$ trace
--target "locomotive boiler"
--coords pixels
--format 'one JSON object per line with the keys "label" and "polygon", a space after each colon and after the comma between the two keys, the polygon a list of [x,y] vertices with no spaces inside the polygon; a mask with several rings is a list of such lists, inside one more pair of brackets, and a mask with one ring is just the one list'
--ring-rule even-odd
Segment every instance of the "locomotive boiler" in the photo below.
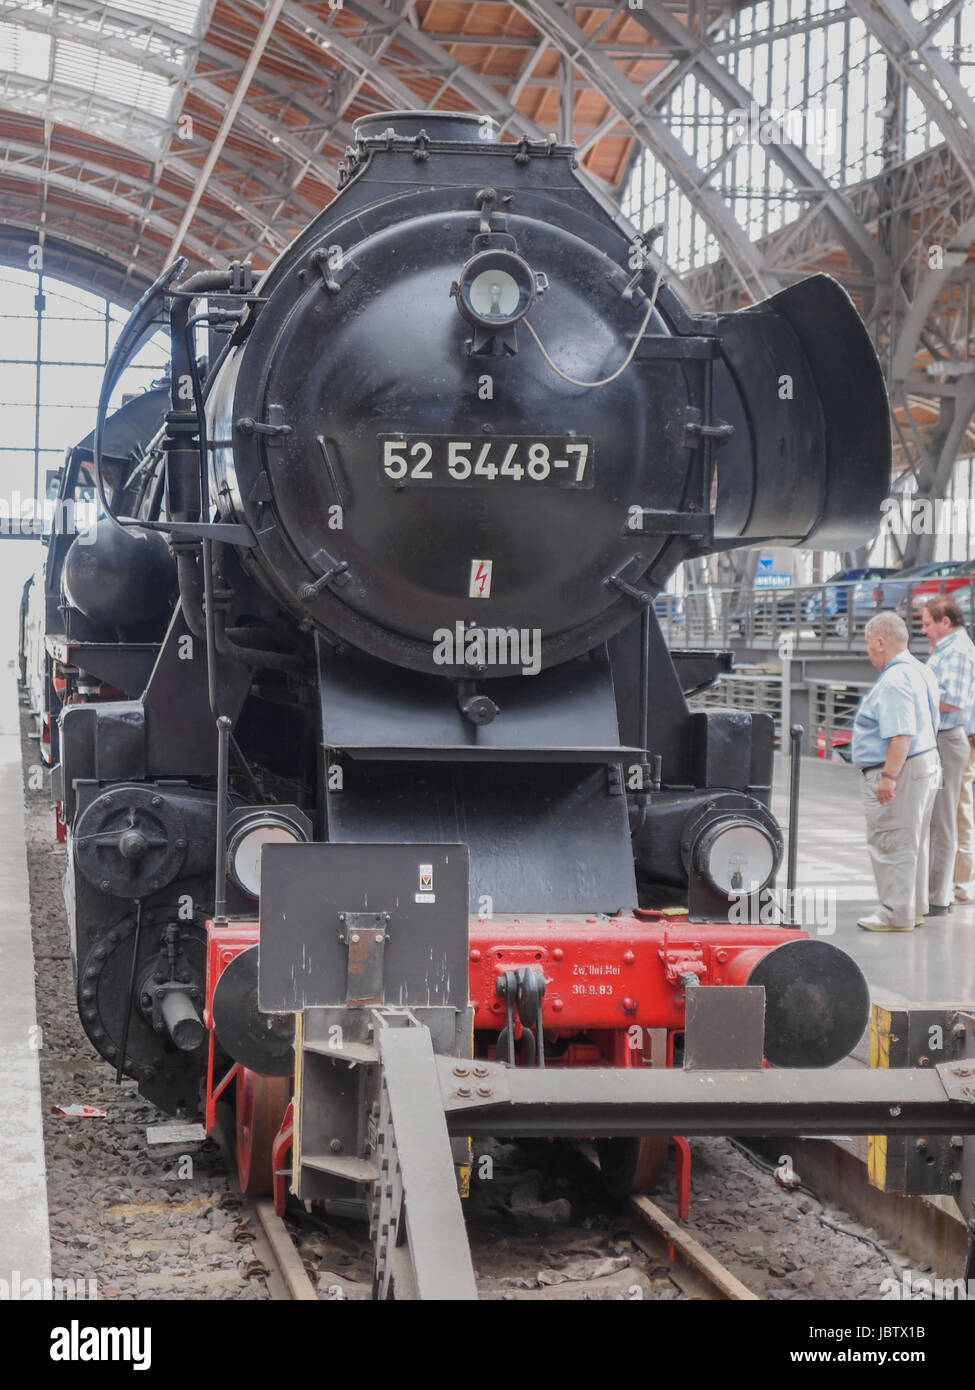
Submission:
{"label": "locomotive boiler", "polygon": [[[465,846],[470,857],[462,990],[454,980],[452,1044],[518,1066],[661,1065],[679,1058],[687,995],[696,985],[764,984],[766,1061],[826,1066],[853,1047],[866,1020],[867,990],[856,965],[830,944],[789,926],[745,922],[729,908],[773,886],[784,846],[770,807],[774,728],[767,714],[689,710],[685,693],[719,671],[721,654],[670,655],[659,631],[653,600],[682,561],[749,543],[852,549],[871,533],[890,473],[888,409],[880,368],[858,313],[836,282],[818,274],[740,312],[695,315],[686,308],[647,245],[579,176],[573,146],[506,140],[477,115],[422,111],[363,117],[335,199],[255,283],[246,264],[188,276],[173,266],[137,306],[109,364],[90,461],[105,519],[52,561],[62,702],[56,793],[68,847],[66,889],[82,1022],[97,1050],[165,1111],[212,1116],[217,1095],[236,1089],[241,1175],[252,1190],[267,1182],[295,1065],[294,1008],[270,1007],[260,978],[289,915],[261,889],[262,865],[287,863],[290,883],[324,846]],[[158,430],[113,450],[105,406],[119,374],[164,309],[172,327],[172,377]],[[621,1139],[603,1155],[627,1182],[646,1182],[660,1149]],[[431,848],[416,857],[415,904],[436,899],[440,859]],[[306,1196],[351,1173],[345,1154],[306,1176]]]}

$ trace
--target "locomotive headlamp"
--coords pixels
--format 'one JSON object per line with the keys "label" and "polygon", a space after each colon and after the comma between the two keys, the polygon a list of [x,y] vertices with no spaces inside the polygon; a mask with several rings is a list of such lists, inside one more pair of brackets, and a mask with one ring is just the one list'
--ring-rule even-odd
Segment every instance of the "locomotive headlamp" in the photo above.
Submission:
{"label": "locomotive headlamp", "polygon": [[306,842],[310,839],[310,826],[304,814],[292,807],[277,806],[273,807],[250,808],[236,813],[231,819],[228,842],[228,870],[232,879],[242,891],[254,898],[259,898],[261,852],[265,844],[294,844]]}
{"label": "locomotive headlamp", "polygon": [[480,252],[469,260],[451,291],[456,295],[460,312],[470,322],[483,328],[503,328],[518,322],[531,307],[536,297],[536,280],[528,264],[519,256],[508,250],[498,249]]}
{"label": "locomotive headlamp", "polygon": [[728,815],[710,824],[701,835],[694,849],[695,865],[715,890],[727,895],[752,894],[764,889],[774,874],[778,857],[776,847],[764,827],[755,821],[739,815]]}

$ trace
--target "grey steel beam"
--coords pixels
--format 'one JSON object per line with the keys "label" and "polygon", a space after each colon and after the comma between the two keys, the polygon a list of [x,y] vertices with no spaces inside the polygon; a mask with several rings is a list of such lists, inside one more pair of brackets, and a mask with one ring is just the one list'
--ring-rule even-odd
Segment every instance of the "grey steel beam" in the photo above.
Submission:
{"label": "grey steel beam", "polygon": [[[477,1292],[430,1032],[425,1026],[391,1026],[381,1023],[382,1012],[374,1013],[384,1083],[379,1130],[384,1148],[376,1155],[381,1171],[377,1231],[377,1269],[383,1286],[379,1292],[385,1297],[389,1275],[394,1274],[398,1227],[405,1211],[410,1295],[420,1299],[476,1301]],[[402,1202],[397,1212],[394,1199],[401,1189]]]}
{"label": "grey steel beam", "polygon": [[220,128],[211,143],[182,216],[166,259],[171,261],[179,251],[234,123],[246,96],[284,4],[284,0],[268,0],[260,29],[251,46],[247,60],[228,103]]}
{"label": "grey steel beam", "polygon": [[408,20],[377,0],[346,0],[343,7],[387,32],[418,59],[420,72],[429,76],[436,76],[446,81],[479,112],[492,115],[502,123],[509,122],[516,132],[534,139],[542,138],[544,134],[529,118],[514,108],[488,80],[474,73],[423,32],[413,27]]}
{"label": "grey steel beam", "polygon": [[[329,56],[334,57],[358,79],[368,82],[396,107],[416,105],[417,98],[410,88],[383,67],[374,54],[346,36],[331,23],[323,21],[311,12],[288,1],[282,8],[283,25],[328,43]],[[386,45],[393,40],[394,30],[381,35]],[[396,21],[405,22],[401,11],[395,13]],[[341,118],[341,113],[333,113],[336,124]]]}
{"label": "grey steel beam", "polygon": [[436,1058],[448,1130],[454,1135],[528,1137],[801,1134],[808,1135],[915,1134],[975,1134],[975,1086],[965,1081],[971,1066],[949,1063],[925,1069],[856,1068],[732,1070],[639,1069],[506,1067],[484,1062],[476,1092],[454,1074],[459,1058]]}
{"label": "grey steel beam", "polygon": [[[68,170],[100,172],[98,179],[78,178],[75,183],[76,195],[84,201],[88,190],[108,186],[115,190],[120,184],[143,195],[147,201],[143,206],[143,212],[155,199],[166,200],[173,209],[173,222],[175,222],[183,205],[178,195],[161,189],[159,185],[135,175],[122,174],[112,165],[110,154],[93,150],[90,157],[80,154],[74,155],[58,152],[52,156],[66,176]],[[19,156],[23,162],[22,167],[32,167],[36,171],[38,187],[42,189],[45,181],[45,150],[43,146],[0,137],[0,150],[5,149]],[[200,217],[201,224],[209,228],[217,238],[224,227],[224,220],[206,208]],[[287,243],[278,233],[272,233],[266,239],[279,249]],[[263,222],[255,210],[251,210],[249,220]],[[244,212],[245,204],[234,205],[234,211]],[[213,257],[215,253],[210,249],[208,259]]]}
{"label": "grey steel beam", "polygon": [[[377,66],[392,41],[392,34],[362,36],[356,49],[368,56],[369,61],[364,63],[346,62],[330,95],[329,108],[336,120],[343,120],[349,106],[369,79],[371,69]],[[297,186],[312,166],[307,162],[292,175],[291,187]],[[415,0],[399,0],[399,14],[409,11],[411,19]],[[316,154],[322,150],[331,137],[330,131],[325,131],[316,142]],[[333,39],[324,40],[332,47]]]}
{"label": "grey steel beam", "polygon": [[[133,202],[110,189],[103,189],[93,180],[80,181],[56,171],[48,170],[44,176],[44,183],[81,201],[132,217],[136,222],[144,221],[166,239],[171,235],[172,224],[141,204]],[[36,168],[0,157],[0,172],[9,177],[40,186]],[[187,237],[186,246],[200,259],[209,263],[214,259],[214,250],[193,237]]]}
{"label": "grey steel beam", "polygon": [[[880,217],[902,217],[915,227],[919,216],[935,207],[964,220],[955,234],[925,240],[943,242],[944,265],[940,271],[926,269],[927,244],[914,248],[915,263],[923,266],[913,287],[900,273],[896,277],[896,335],[889,372],[892,382],[908,380],[921,339],[937,312],[939,299],[949,281],[964,276],[968,248],[975,235],[975,195],[950,150],[942,144],[841,193],[863,225],[875,227]],[[768,259],[778,266],[783,279],[787,263],[799,267],[825,266],[836,245],[835,235],[821,218],[806,216],[774,231],[757,243]],[[705,308],[731,307],[733,280],[730,266],[720,260],[687,273],[683,286],[694,302]],[[861,288],[856,279],[839,272],[839,276],[851,291]],[[964,356],[966,346],[955,336],[956,350]],[[884,208],[878,195],[884,191]]]}
{"label": "grey steel beam", "polygon": [[[17,25],[107,52],[182,85],[187,75],[184,65],[163,53],[142,49],[130,40],[104,30],[104,24],[138,35],[146,28],[124,13],[100,4],[95,0],[74,0],[69,10],[59,6],[58,11],[17,9]],[[241,124],[299,162],[308,160],[310,149],[292,127],[245,103],[240,114]],[[181,42],[183,47],[217,67],[235,72],[241,67],[234,55],[212,43],[195,41],[184,35],[153,24],[153,32],[161,32],[169,43]],[[329,113],[278,79],[261,72],[259,85],[283,105],[291,104],[313,124]],[[216,111],[223,112],[229,94],[210,78],[191,73],[188,83],[193,92]],[[331,164],[312,153],[316,177],[334,190],[338,179]],[[352,139],[351,126],[339,121],[329,133],[344,146]],[[132,109],[119,102],[116,106],[121,117]],[[169,121],[166,126],[172,134],[177,123]],[[71,20],[71,15],[79,16],[81,22]]]}
{"label": "grey steel beam", "polygon": [[508,94],[508,98],[512,106],[516,106],[540,58],[549,50],[550,44],[548,38],[543,38],[536,45],[523,64]]}
{"label": "grey steel beam", "polygon": [[938,299],[947,284],[966,261],[969,249],[975,236],[975,214],[958,227],[946,246],[942,247],[942,268],[926,270],[913,294],[910,306],[902,322],[893,359],[892,374],[895,381],[906,378],[912,370],[914,358],[918,351],[922,334]]}
{"label": "grey steel beam", "polygon": [[939,126],[970,182],[975,188],[975,101],[961,80],[959,72],[940,53],[922,23],[912,15],[904,0],[849,0],[850,8],[856,12],[880,43],[893,66],[915,92],[931,119]]}
{"label": "grey steel beam", "polygon": [[[917,470],[918,484],[915,499],[939,499],[945,496],[960,450],[975,412],[975,379],[968,377],[959,382],[960,391],[941,397],[938,421],[932,433],[930,441],[922,453]],[[904,567],[925,563],[934,557],[935,534],[910,534],[906,538],[903,554]],[[910,408],[905,401],[905,407],[910,414]]]}
{"label": "grey steel beam", "polygon": [[[756,300],[765,297],[774,287],[766,265],[725,201],[708,183],[706,173],[694,162],[660,113],[645,106],[639,89],[552,0],[513,0],[514,5],[553,43],[626,122],[635,135],[654,151],[682,191],[692,200],[717,237],[747,292]],[[640,11],[629,12],[635,19]]]}
{"label": "grey steel beam", "polygon": [[[838,191],[834,189],[798,146],[784,138],[781,142],[766,146],[767,156],[780,166],[791,182],[810,197],[823,198],[823,214],[834,226],[840,243],[862,270],[880,278],[890,275],[889,260],[876,240],[853,214]],[[753,96],[720,62],[708,45],[694,35],[656,0],[641,0],[641,5],[631,12],[631,17],[657,39],[675,51],[684,51],[694,59],[695,72],[701,82],[730,110],[748,110]]]}
{"label": "grey steel beam", "polygon": [[[244,218],[273,246],[282,247],[286,240],[272,226],[268,217],[249,199],[221,179],[208,184],[207,192],[238,216]],[[114,150],[87,146],[78,150],[72,157],[61,151],[58,157],[66,161],[73,157],[79,165],[92,170],[102,168],[132,185],[167,196],[160,188],[159,180],[146,180],[134,175],[118,174]],[[165,174],[188,183],[191,189],[199,174],[198,167],[183,159],[170,157],[165,162]],[[120,146],[120,151],[134,155],[151,166],[159,162],[159,154],[141,140],[130,136]],[[70,120],[72,113],[55,99],[51,103],[51,118],[67,132],[72,128],[64,118]],[[6,108],[32,114],[30,101],[13,101],[8,98]],[[312,216],[319,210],[296,198],[296,215]],[[222,225],[221,219],[205,211],[202,218],[216,226]],[[30,146],[28,142],[20,142],[23,148],[43,149],[42,145]]]}
{"label": "grey steel beam", "polygon": [[[6,74],[0,80],[0,107],[38,118],[42,115],[30,98],[46,96],[45,108],[51,117],[69,128],[74,127],[89,135],[94,133],[156,166],[161,164],[194,182],[198,171],[193,164],[166,151],[172,133],[168,121],[129,109],[106,98],[45,80]],[[225,162],[242,176],[246,176],[274,193],[284,194],[288,190],[261,168],[225,151]],[[217,178],[209,183],[213,194],[229,205],[240,204],[259,227],[268,223],[254,208],[252,203],[229,189],[224,180]],[[317,210],[306,200],[296,196],[292,200],[310,216]],[[91,112],[97,113],[97,119],[93,124]]]}
{"label": "grey steel beam", "polygon": [[[434,77],[441,81],[441,90],[452,88],[478,112],[491,115],[501,127],[532,139],[543,139],[546,133],[520,111],[487,80],[472,72],[410,23],[408,17],[378,0],[344,0],[344,8],[357,14],[370,24],[372,33],[393,39],[412,53],[417,61],[419,74]],[[594,197],[625,234],[632,237],[633,230],[622,216],[617,201],[609,196],[602,181],[594,178],[584,169],[578,174]],[[307,24],[307,11],[298,12]],[[410,105],[415,104],[416,98],[410,94]]]}

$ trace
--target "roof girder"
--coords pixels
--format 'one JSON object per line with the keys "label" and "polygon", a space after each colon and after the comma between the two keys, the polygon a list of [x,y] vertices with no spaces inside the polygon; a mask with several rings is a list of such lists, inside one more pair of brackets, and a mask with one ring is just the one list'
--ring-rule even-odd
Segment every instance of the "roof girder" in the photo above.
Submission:
{"label": "roof girder", "polygon": [[[280,249],[287,241],[268,226],[268,218],[245,197],[220,181],[210,190],[231,211],[243,215],[256,226],[267,229],[269,241]],[[79,151],[78,163],[90,168],[101,167],[112,169],[113,150],[109,145],[103,150],[93,146],[85,147],[83,157]],[[199,171],[195,166],[181,159],[170,158],[166,162],[166,172],[184,180],[192,187]],[[158,153],[128,135],[124,149],[152,166],[158,161]],[[56,105],[51,108],[55,114],[55,121],[67,134],[77,127],[77,123],[71,120],[72,112],[66,102],[66,109]],[[3,108],[36,119],[42,119],[29,101],[11,101],[8,95]],[[160,188],[160,197],[170,196],[162,192],[158,177],[154,182],[127,173],[123,176],[126,181],[147,191]],[[202,209],[200,216],[203,221],[223,226],[207,209]],[[43,84],[49,91],[59,94],[59,90],[51,84]],[[39,154],[43,154],[45,146],[39,143],[34,147]],[[63,159],[70,158],[65,151],[58,151],[58,156]],[[0,135],[0,142],[6,143],[6,137]],[[20,142],[26,147],[29,142]],[[25,79],[29,82],[39,79]]]}
{"label": "roof girder", "polygon": [[551,0],[513,0],[514,5],[574,64],[661,161],[684,193],[695,200],[701,213],[713,230],[749,295],[757,300],[766,296],[770,288],[762,258],[722,197],[705,183],[705,173],[688,154],[659,112],[645,105],[639,88],[609,59],[603,55],[571,17]]}
{"label": "roof girder", "polygon": [[[765,146],[768,157],[778,164],[795,187],[823,200],[823,215],[834,224],[841,243],[862,270],[881,277],[890,275],[889,260],[876,240],[856,217],[852,215],[847,204],[800,148],[782,135],[782,140]],[[727,108],[747,110],[754,97],[718,60],[710,48],[666,10],[659,0],[641,0],[640,6],[629,12],[633,20],[654,37],[664,42],[675,52],[683,47],[693,62],[695,75]]]}
{"label": "roof girder", "polygon": [[[18,11],[16,20],[20,26],[92,47],[135,63],[149,71],[176,80],[185,75],[185,66],[157,54],[145,53],[130,42],[113,35],[102,35],[70,20],[69,12],[62,9],[56,13],[32,10]],[[239,116],[243,125],[268,142],[275,136],[274,147],[300,161],[308,160],[309,149],[297,136],[295,128],[266,115],[246,103]],[[319,121],[328,111],[267,73],[261,72],[258,78],[259,84],[283,103],[291,103],[312,121]],[[207,77],[191,72],[189,89],[217,112],[223,112],[228,98],[228,92]],[[72,11],[81,11],[85,17],[106,15],[115,24],[141,33],[142,27],[122,12],[106,8],[95,0],[72,0]],[[229,51],[207,42],[190,43],[184,35],[184,47],[219,67],[226,67],[231,59],[231,70],[239,72],[243,66]],[[315,161],[315,176],[334,190],[338,185],[334,169],[328,161]],[[352,128],[343,122],[333,134],[347,143],[352,137]],[[169,130],[176,131],[176,120],[169,123]],[[119,111],[130,110],[119,102]]]}
{"label": "roof girder", "polygon": [[[19,142],[4,140],[0,145],[0,175],[41,186],[43,181],[37,177],[37,169],[30,163],[12,163],[6,155],[11,151],[22,153],[27,159],[47,161],[43,179],[44,183],[81,201],[118,212],[151,226],[164,238],[171,236],[173,224],[154,210],[121,195],[117,191],[104,188],[99,179],[79,180],[51,167],[51,161],[59,159],[56,151],[52,153],[39,146],[19,146]],[[201,260],[212,262],[214,254],[212,247],[208,247],[194,237],[188,237],[187,245]],[[156,186],[144,183],[143,187],[158,193]],[[67,167],[83,167],[68,160]]]}

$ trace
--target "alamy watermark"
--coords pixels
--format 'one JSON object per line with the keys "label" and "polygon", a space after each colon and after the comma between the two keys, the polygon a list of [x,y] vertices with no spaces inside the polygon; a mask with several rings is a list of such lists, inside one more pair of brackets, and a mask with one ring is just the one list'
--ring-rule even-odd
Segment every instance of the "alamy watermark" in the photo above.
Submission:
{"label": "alamy watermark", "polygon": [[837,893],[835,888],[801,887],[794,889],[769,888],[760,892],[733,894],[729,895],[729,922],[736,925],[791,925],[815,931],[816,936],[829,936],[835,934],[837,923]]}
{"label": "alamy watermark", "polygon": [[77,535],[80,544],[93,544],[96,538],[97,509],[92,503],[84,502],[77,503],[70,499],[35,498],[32,494],[26,496],[15,489],[8,497],[0,495],[0,536],[14,536],[24,538],[38,538],[49,535]]}
{"label": "alamy watermark", "polygon": [[881,504],[881,528],[902,535],[967,536],[975,531],[975,498],[962,497],[951,499],[918,498],[909,494],[897,497],[887,497]]}
{"label": "alamy watermark", "polygon": [[0,1278],[0,1301],[94,1301],[98,1299],[98,1287],[96,1278],[40,1278],[23,1276],[19,1269],[13,1269],[9,1279]]}
{"label": "alamy watermark", "polygon": [[433,634],[433,660],[436,665],[462,667],[474,671],[491,666],[520,667],[523,675],[537,675],[541,668],[541,629],[467,626],[459,619],[452,628],[437,628]]}
{"label": "alamy watermark", "polygon": [[923,1274],[909,1267],[902,1270],[900,1279],[889,1277],[880,1282],[879,1298],[886,1301],[932,1301],[936,1300],[957,1301],[975,1300],[975,1279],[947,1278]]}
{"label": "alamy watermark", "polygon": [[114,1326],[83,1326],[76,1318],[67,1325],[53,1328],[51,1334],[50,1360],[55,1361],[88,1362],[131,1362],[133,1371],[148,1370],[152,1365],[151,1347],[152,1331],[150,1327]]}
{"label": "alamy watermark", "polygon": [[726,116],[731,124],[731,139],[734,144],[744,145],[748,144],[773,145],[794,144],[802,148],[816,148],[824,152],[835,152],[839,146],[839,114],[834,108],[816,104],[779,111],[774,108],[760,106],[757,101],[752,101],[747,108],[736,108],[729,111]]}

